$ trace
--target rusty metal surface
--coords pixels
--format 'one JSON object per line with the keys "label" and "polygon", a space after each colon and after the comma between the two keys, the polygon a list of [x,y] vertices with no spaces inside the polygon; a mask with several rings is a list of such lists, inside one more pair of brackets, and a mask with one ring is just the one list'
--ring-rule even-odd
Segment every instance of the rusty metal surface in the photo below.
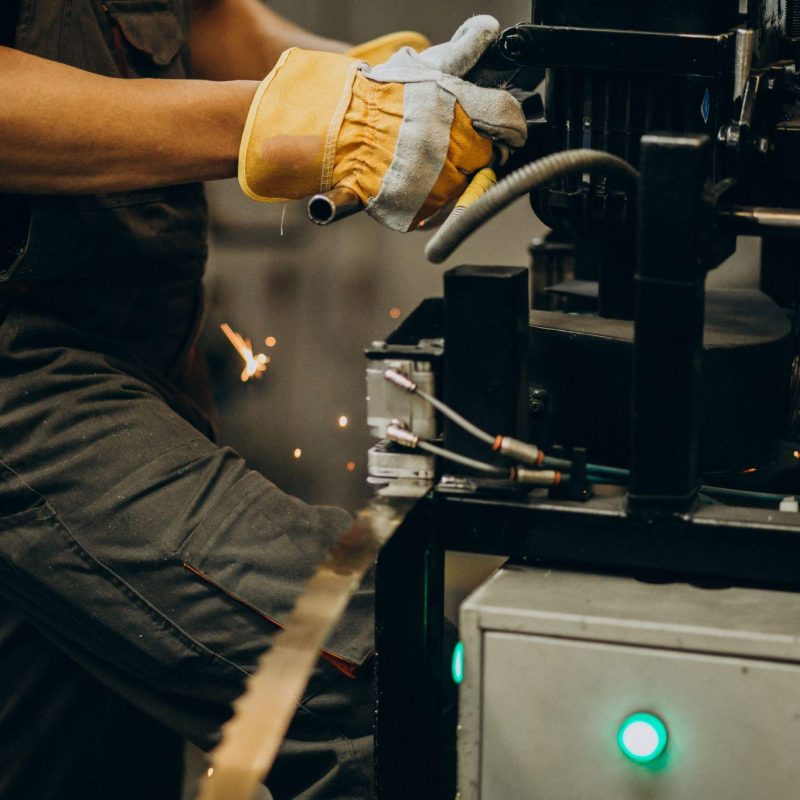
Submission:
{"label": "rusty metal surface", "polygon": [[221,743],[210,753],[211,768],[201,784],[198,800],[250,800],[270,769],[329,633],[344,613],[348,603],[382,547],[389,539],[418,499],[427,492],[429,485],[419,483],[405,486],[402,491],[378,495],[357,516],[308,583],[270,649],[262,657],[255,672],[248,679],[245,691],[234,704],[234,716],[223,726]]}

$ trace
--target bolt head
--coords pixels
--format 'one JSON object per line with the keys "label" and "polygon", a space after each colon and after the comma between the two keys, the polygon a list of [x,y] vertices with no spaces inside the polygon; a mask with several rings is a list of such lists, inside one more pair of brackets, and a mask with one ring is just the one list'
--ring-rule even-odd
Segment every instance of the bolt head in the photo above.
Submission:
{"label": "bolt head", "polygon": [[511,59],[518,59],[524,55],[526,48],[526,40],[524,36],[521,32],[512,30],[502,36],[500,43],[500,47],[505,56]]}

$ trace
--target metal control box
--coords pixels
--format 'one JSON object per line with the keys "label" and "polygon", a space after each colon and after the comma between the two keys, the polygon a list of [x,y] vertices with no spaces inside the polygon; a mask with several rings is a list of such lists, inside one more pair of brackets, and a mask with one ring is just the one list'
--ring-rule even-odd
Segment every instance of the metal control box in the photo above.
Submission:
{"label": "metal control box", "polygon": [[[460,693],[459,762],[459,800],[748,800],[791,800],[800,797],[800,594],[737,588],[707,589],[681,584],[654,584],[628,579],[508,566],[494,575],[461,605],[461,636],[464,646],[464,677]],[[622,747],[623,722],[639,711],[663,721],[668,742],[662,753],[648,763],[638,763]]]}

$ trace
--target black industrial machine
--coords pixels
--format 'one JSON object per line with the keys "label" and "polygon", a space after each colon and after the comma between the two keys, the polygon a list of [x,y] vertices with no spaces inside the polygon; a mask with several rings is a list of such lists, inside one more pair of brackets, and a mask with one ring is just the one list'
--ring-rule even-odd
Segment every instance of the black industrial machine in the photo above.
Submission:
{"label": "black industrial machine", "polygon": [[[448,694],[442,627],[443,555],[446,550],[505,555],[517,563],[600,576],[786,592],[800,591],[800,518],[793,495],[800,492],[800,357],[798,347],[800,200],[800,2],[788,0],[692,0],[535,0],[530,21],[507,29],[470,78],[519,91],[529,120],[529,144],[503,167],[508,176],[456,235],[448,232],[450,249],[521,190],[552,233],[532,245],[532,293],[526,268],[463,266],[446,273],[443,298],[426,300],[392,335],[369,350],[370,424],[384,441],[371,455],[373,481],[436,477],[435,489],[420,502],[379,556],[377,578],[377,792],[381,799],[453,797],[455,789],[446,707]],[[735,251],[737,235],[761,236],[761,290],[705,290],[706,275]],[[629,796],[663,797],[651,787]],[[429,452],[413,459],[420,442]]]}

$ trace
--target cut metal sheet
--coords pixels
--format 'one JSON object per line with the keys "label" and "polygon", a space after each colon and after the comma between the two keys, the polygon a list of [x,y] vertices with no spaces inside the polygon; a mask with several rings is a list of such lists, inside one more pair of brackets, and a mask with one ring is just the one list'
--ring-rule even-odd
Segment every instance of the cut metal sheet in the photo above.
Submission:
{"label": "cut metal sheet", "polygon": [[223,727],[221,741],[209,755],[211,766],[200,787],[199,800],[250,800],[270,769],[328,636],[343,614],[351,597],[374,562],[382,546],[387,542],[413,506],[431,487],[428,483],[410,482],[402,487],[392,487],[391,494],[381,493],[356,517],[309,581],[286,620],[284,629],[276,634],[273,645],[260,659],[256,671],[249,677],[244,693],[234,702],[234,714]]}

